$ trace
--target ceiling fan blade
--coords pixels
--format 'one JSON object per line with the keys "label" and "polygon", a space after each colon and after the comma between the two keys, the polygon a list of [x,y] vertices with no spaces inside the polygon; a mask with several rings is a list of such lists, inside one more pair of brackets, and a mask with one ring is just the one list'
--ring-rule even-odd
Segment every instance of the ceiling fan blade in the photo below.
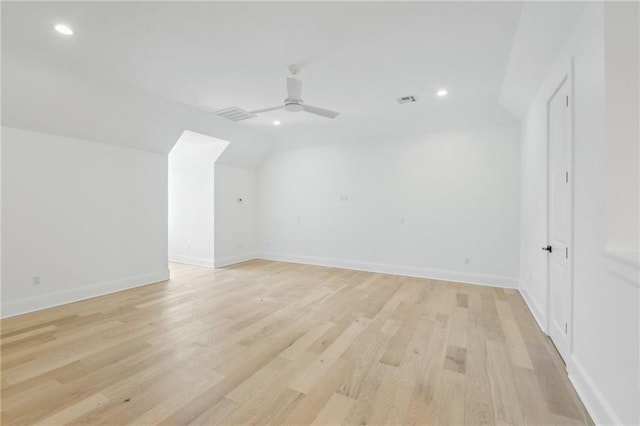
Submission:
{"label": "ceiling fan blade", "polygon": [[301,98],[302,85],[302,81],[288,76],[287,81],[287,91],[289,99],[293,99],[300,100]]}
{"label": "ceiling fan blade", "polygon": [[340,113],[333,111],[317,107],[307,105],[303,105],[303,110],[310,113],[333,119],[333,118],[337,117]]}
{"label": "ceiling fan blade", "polygon": [[273,107],[261,109],[259,110],[251,111],[252,114],[257,114],[282,109],[284,108],[284,104],[280,106]]}

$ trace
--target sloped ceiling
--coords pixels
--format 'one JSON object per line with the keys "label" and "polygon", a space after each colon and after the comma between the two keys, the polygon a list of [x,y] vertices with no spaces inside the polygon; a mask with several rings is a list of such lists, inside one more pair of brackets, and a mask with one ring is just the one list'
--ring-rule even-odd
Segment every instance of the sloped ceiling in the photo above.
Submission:
{"label": "sloped ceiling", "polygon": [[[405,133],[415,128],[431,129],[514,123],[514,118],[498,101],[522,4],[513,2],[76,2],[2,3],[3,94],[3,123],[166,152],[185,128],[222,139],[246,140],[248,150],[267,148],[271,139],[292,131],[297,134],[331,130],[355,132],[364,127],[370,132]],[[299,63],[304,84],[303,97],[306,103],[341,111],[339,118],[331,120],[302,113],[271,112],[237,124],[216,117],[213,111],[234,105],[250,110],[276,105],[284,100],[287,65]],[[76,31],[71,38],[53,32],[53,26],[63,21]],[[395,98],[417,94],[419,102],[400,106]],[[451,94],[445,99],[436,98],[435,90],[445,86]],[[270,123],[279,118],[283,125],[276,129]],[[234,156],[231,146],[224,156]],[[247,162],[258,162],[259,155]],[[240,157],[253,154],[237,152]]]}
{"label": "sloped ceiling", "polygon": [[573,29],[586,4],[585,2],[559,2],[528,2],[523,5],[516,33],[514,38],[506,74],[500,93],[500,103],[518,117],[523,116],[557,55],[563,47],[565,41]]}
{"label": "sloped ceiling", "polygon": [[[363,138],[379,135],[397,135],[434,130],[515,123],[524,111],[584,6],[581,2],[105,2],[2,2],[2,124],[167,153],[185,129],[233,142],[219,161],[246,165],[259,164],[271,148],[273,140],[347,136]],[[341,111],[340,117],[331,120],[303,113],[271,112],[237,123],[216,116],[214,111],[234,105],[250,110],[278,105],[283,101],[288,65],[299,64],[305,103]],[[52,27],[63,21],[76,31],[71,37],[56,33]],[[418,102],[400,106],[397,97],[416,94]],[[436,98],[435,91],[443,86],[450,91],[447,99]],[[277,129],[271,124],[276,118],[283,123]]]}
{"label": "sloped ceiling", "polygon": [[219,161],[237,165],[252,166],[259,164],[271,148],[271,138],[238,124],[138,89],[70,70],[60,70],[46,63],[23,60],[4,54],[2,60],[2,125],[27,129],[168,154],[185,129],[233,142]]}

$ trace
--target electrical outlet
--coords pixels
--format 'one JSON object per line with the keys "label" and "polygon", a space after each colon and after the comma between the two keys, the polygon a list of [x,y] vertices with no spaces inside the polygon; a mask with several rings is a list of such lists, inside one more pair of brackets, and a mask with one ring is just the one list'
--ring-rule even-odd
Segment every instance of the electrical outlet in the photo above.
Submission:
{"label": "electrical outlet", "polygon": [[468,257],[466,257],[464,261],[465,265],[469,265],[470,263],[470,258]]}
{"label": "electrical outlet", "polygon": [[405,219],[404,218],[400,218],[400,224],[404,224],[405,223]]}
{"label": "electrical outlet", "polygon": [[32,279],[32,284],[35,285],[40,285],[41,283],[40,276],[38,275],[34,275]]}

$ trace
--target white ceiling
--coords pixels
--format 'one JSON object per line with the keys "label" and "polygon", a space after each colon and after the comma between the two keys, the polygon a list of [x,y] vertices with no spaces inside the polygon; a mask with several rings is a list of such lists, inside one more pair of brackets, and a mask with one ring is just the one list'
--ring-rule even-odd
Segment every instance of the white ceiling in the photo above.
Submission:
{"label": "white ceiling", "polygon": [[[134,87],[209,113],[232,105],[250,110],[279,105],[284,99],[288,65],[296,63],[303,67],[298,77],[304,81],[303,99],[308,104],[342,112],[337,119],[331,120],[302,113],[271,112],[241,124],[270,132],[358,125],[362,123],[381,122],[403,125],[415,120],[455,127],[509,122],[514,119],[498,102],[522,5],[516,2],[259,2],[38,2],[2,3],[2,42],[3,54],[37,59],[51,66],[101,78],[129,87]],[[72,27],[76,34],[67,38],[54,32],[52,27],[61,21]],[[419,103],[400,106],[395,99],[404,95],[418,95]],[[437,99],[434,92],[441,87],[449,88],[450,97]],[[282,127],[274,130],[271,122],[276,118],[282,121]]]}

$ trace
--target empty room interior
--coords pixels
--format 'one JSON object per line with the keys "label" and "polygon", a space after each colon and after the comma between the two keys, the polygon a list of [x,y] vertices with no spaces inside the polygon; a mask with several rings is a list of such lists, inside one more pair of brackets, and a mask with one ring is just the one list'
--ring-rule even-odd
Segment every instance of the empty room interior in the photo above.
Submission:
{"label": "empty room interior", "polygon": [[183,425],[187,424],[388,425],[640,425],[640,84],[640,2],[429,1],[403,2],[240,2],[23,2],[1,1],[1,425]]}

